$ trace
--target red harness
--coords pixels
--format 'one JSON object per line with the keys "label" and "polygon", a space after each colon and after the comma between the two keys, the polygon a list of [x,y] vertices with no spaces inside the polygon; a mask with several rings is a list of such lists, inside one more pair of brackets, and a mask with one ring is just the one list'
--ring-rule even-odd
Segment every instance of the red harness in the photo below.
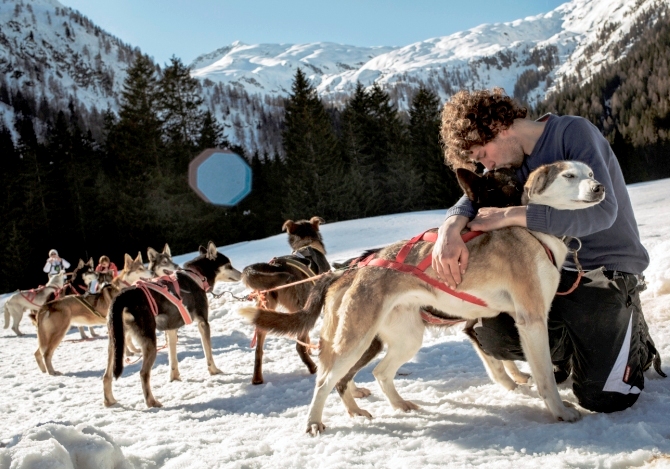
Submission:
{"label": "red harness", "polygon": [[[43,305],[38,305],[33,302],[38,293],[44,290],[47,286],[40,285],[39,287],[30,290],[24,291],[19,290],[18,293],[27,301],[38,308]],[[59,288],[54,287],[47,287],[49,288],[54,288],[54,299],[58,299],[63,287]]]}
{"label": "red harness", "polygon": [[[444,283],[427,275],[425,271],[432,263],[432,254],[429,254],[416,266],[409,265],[404,263],[406,258],[410,251],[419,241],[434,242],[437,240],[437,232],[425,232],[416,236],[406,243],[397,254],[395,261],[381,259],[375,257],[376,253],[369,256],[358,263],[357,267],[372,266],[383,267],[414,275],[429,284],[447,293],[464,301],[480,306],[487,307],[486,302],[470,294],[454,290]],[[462,235],[464,243],[484,233],[475,230]]]}
{"label": "red harness", "polygon": [[[138,280],[135,284],[145,295],[154,316],[159,315],[157,304],[150,292],[153,291],[163,296],[167,299],[177,308],[183,319],[186,325],[191,324],[193,321],[190,314],[183,304],[181,293],[176,272],[168,276],[164,276],[148,281],[142,280]],[[202,289],[206,292],[210,289],[207,279],[191,270],[181,270],[179,272],[189,277]],[[170,291],[170,286],[174,292]]]}

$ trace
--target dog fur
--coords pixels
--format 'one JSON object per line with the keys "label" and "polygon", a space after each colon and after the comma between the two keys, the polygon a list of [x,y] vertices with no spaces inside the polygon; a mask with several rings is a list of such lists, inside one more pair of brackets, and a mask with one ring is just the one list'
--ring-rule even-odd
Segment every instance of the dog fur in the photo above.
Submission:
{"label": "dog fur", "polygon": [[7,329],[10,324],[10,316],[13,322],[12,329],[17,336],[22,336],[23,334],[19,329],[19,325],[23,315],[26,310],[30,310],[34,315],[54,292],[61,290],[64,284],[65,272],[63,271],[58,274],[51,277],[46,285],[40,289],[39,288],[33,290],[36,294],[32,301],[28,301],[24,296],[32,294],[32,290],[18,291],[8,298],[4,305],[4,328]]}
{"label": "dog fur", "polygon": [[67,332],[71,325],[82,326],[105,325],[107,312],[112,299],[119,294],[123,287],[123,282],[131,283],[141,278],[150,278],[152,274],[143,266],[141,254],[139,252],[137,258],[133,260],[129,255],[125,255],[124,268],[112,283],[103,287],[99,293],[80,295],[69,295],[57,300],[46,303],[37,313],[36,320],[38,347],[35,353],[35,359],[41,371],[53,375],[62,374],[54,370],[52,363],[53,354]]}
{"label": "dog fur", "polygon": [[[115,298],[109,310],[108,321],[109,346],[107,367],[103,378],[104,406],[110,406],[116,403],[112,391],[112,376],[118,378],[123,372],[124,329],[128,330],[141,349],[143,360],[140,376],[145,402],[148,407],[162,407],[161,403],[153,397],[150,386],[150,372],[156,357],[156,329],[166,331],[169,347],[170,381],[180,380],[176,353],[177,331],[185,323],[176,306],[166,298],[155,292],[151,293],[157,305],[158,315],[154,316],[145,293],[135,285],[126,289]],[[198,325],[209,373],[213,375],[222,372],[215,365],[212,357],[210,330],[208,319],[208,300],[205,292],[197,283],[184,273],[177,271],[177,278],[182,295],[183,304]],[[200,255],[185,264],[185,269],[191,269],[206,278],[208,283],[213,286],[215,281],[235,282],[240,280],[241,273],[233,268],[229,259],[224,255],[218,252],[214,243],[210,242],[207,248],[200,247]]]}
{"label": "dog fur", "polygon": [[[419,407],[403,399],[396,390],[392,382],[397,370],[421,348],[425,325],[419,311],[427,307],[436,315],[454,317],[470,320],[498,315],[503,310],[515,319],[523,348],[540,395],[556,420],[575,421],[581,417],[578,411],[560,400],[554,379],[548,344],[547,321],[548,312],[559,283],[560,272],[548,257],[541,243],[551,250],[556,263],[560,268],[567,253],[567,247],[556,237],[518,227],[510,227],[485,233],[467,242],[470,255],[469,268],[457,290],[484,300],[488,306],[484,307],[465,302],[422,281],[417,277],[389,269],[374,267],[361,268],[337,279],[326,289],[319,370],[307,424],[307,431],[314,434],[324,430],[322,415],[327,396],[336,385],[349,414],[371,417],[367,411],[360,409],[353,398],[353,383],[350,379],[340,386],[347,377],[352,378],[367,354],[384,343],[388,345],[387,353],[372,372],[393,408],[409,411]],[[594,180],[590,168],[582,163],[563,161],[538,168],[529,178],[524,189],[524,203],[535,203],[538,199],[547,205],[575,209],[585,208],[599,203],[604,197],[604,187]],[[508,389],[514,389],[517,385],[507,373],[503,363],[484,354],[480,355],[492,379]],[[407,263],[415,265],[432,252],[433,243],[419,242],[407,257]],[[393,260],[405,242],[400,242],[382,249],[377,257]],[[262,309],[245,308],[239,311],[254,323],[264,314]],[[425,273],[434,278],[435,272],[429,267]]]}
{"label": "dog fur", "polygon": [[[305,256],[300,253],[305,253],[318,259],[314,263],[317,267],[311,270],[318,274],[331,269],[325,256],[326,252],[320,231],[319,226],[325,222],[322,218],[314,216],[309,220],[287,220],[282,227],[282,231],[287,231],[293,254],[274,259],[269,263],[257,263],[244,268],[242,274],[242,281],[247,287],[257,291],[262,291],[279,287],[309,278],[309,271],[302,267]],[[289,314],[300,310],[304,307],[314,284],[312,281],[268,292],[266,296],[266,308],[273,310],[280,306]],[[252,384],[263,384],[262,364],[264,351],[263,350],[267,331],[259,324],[256,330],[256,342],[254,369],[252,380]],[[312,375],[317,369],[309,354],[308,347],[296,342],[296,349],[301,359]],[[298,341],[308,344],[310,340],[308,332],[297,336]]]}

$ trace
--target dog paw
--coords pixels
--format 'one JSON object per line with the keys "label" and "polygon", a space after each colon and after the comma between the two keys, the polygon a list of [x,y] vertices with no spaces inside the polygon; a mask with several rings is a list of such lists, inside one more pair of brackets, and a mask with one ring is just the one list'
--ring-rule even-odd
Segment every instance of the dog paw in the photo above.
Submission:
{"label": "dog paw", "polygon": [[307,426],[306,433],[311,434],[309,435],[315,436],[325,431],[326,427],[322,422],[310,422]]}
{"label": "dog paw", "polygon": [[413,410],[420,410],[420,406],[417,405],[410,401],[404,400],[400,401],[392,404],[393,408],[396,409],[401,410],[405,412],[409,412]]}
{"label": "dog paw", "polygon": [[54,376],[61,376],[62,374],[62,372],[57,371],[53,370],[51,371],[49,371],[49,375]]}
{"label": "dog paw", "polygon": [[371,395],[371,391],[369,389],[365,388],[357,387],[352,392],[353,397],[356,398],[363,398],[367,397]]}
{"label": "dog paw", "polygon": [[152,408],[154,407],[158,408],[163,407],[162,403],[161,403],[157,400],[154,398],[147,400],[146,404],[148,408]]}
{"label": "dog paw", "polygon": [[215,367],[213,367],[208,369],[210,375],[222,374],[223,373],[222,370],[219,369]]}
{"label": "dog paw", "polygon": [[181,381],[181,378],[179,374],[171,374],[170,378],[170,382],[175,381]]}
{"label": "dog paw", "polygon": [[367,411],[363,409],[359,408],[354,408],[356,409],[348,409],[348,413],[350,417],[362,416],[370,420],[373,418],[371,414]]}
{"label": "dog paw", "polygon": [[581,419],[582,416],[572,403],[563,400],[564,407],[561,413],[557,418],[560,421],[571,422],[575,422]]}
{"label": "dog paw", "polygon": [[114,399],[109,399],[105,398],[104,401],[104,406],[106,407],[110,407],[116,404],[118,402]]}
{"label": "dog paw", "polygon": [[264,383],[263,377],[259,378],[254,377],[251,382],[253,386],[254,385],[259,385]]}

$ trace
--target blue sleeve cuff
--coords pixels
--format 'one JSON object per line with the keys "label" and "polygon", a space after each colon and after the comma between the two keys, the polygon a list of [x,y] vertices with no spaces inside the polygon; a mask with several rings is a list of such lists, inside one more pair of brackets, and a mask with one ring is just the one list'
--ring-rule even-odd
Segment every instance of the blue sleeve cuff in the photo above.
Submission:
{"label": "blue sleeve cuff", "polygon": [[542,205],[530,204],[529,203],[526,214],[526,218],[527,228],[531,230],[545,233],[549,233],[548,226],[548,212],[547,214],[548,207]]}

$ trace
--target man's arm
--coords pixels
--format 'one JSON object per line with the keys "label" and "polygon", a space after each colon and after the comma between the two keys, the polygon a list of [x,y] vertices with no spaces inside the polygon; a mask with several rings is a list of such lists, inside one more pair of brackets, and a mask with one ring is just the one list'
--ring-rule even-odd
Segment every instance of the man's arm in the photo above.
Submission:
{"label": "man's arm", "polygon": [[488,207],[479,209],[477,216],[471,222],[467,224],[467,227],[474,231],[489,231],[511,226],[516,226],[527,227],[527,221],[526,217],[527,211],[527,207],[523,206],[517,206],[513,207],[499,208]]}

